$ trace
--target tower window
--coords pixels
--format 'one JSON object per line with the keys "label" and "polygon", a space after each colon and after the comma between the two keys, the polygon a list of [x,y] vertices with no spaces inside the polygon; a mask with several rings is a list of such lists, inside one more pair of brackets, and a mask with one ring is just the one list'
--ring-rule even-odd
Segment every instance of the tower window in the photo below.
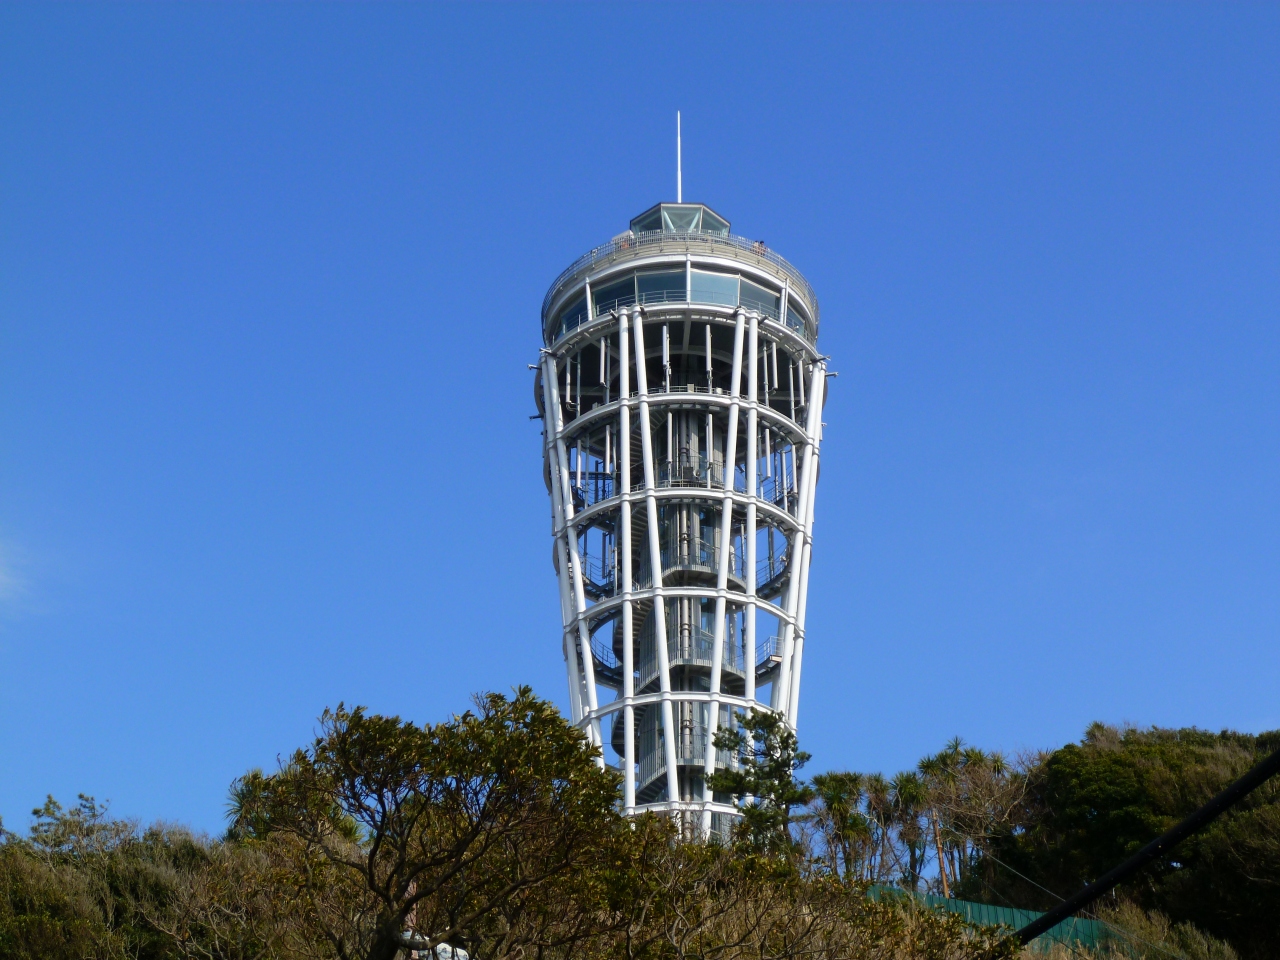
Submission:
{"label": "tower window", "polygon": [[636,278],[638,301],[641,305],[648,304],[672,302],[681,302],[686,300],[686,279],[684,270],[655,273],[641,273]]}
{"label": "tower window", "polygon": [[691,279],[691,301],[696,302],[734,306],[738,306],[739,277],[699,271],[693,271]]}
{"label": "tower window", "polygon": [[780,301],[780,295],[755,284],[743,278],[741,282],[740,302],[743,307],[756,310],[765,315],[777,319],[779,315]]}
{"label": "tower window", "polygon": [[586,301],[585,296],[579,298],[564,309],[561,315],[561,327],[562,331],[572,330],[584,323],[588,318]]}
{"label": "tower window", "polygon": [[636,302],[635,278],[633,273],[624,280],[614,282],[593,291],[593,297],[596,315],[598,316],[620,307],[630,306]]}
{"label": "tower window", "polygon": [[789,327],[799,332],[804,332],[805,328],[805,322],[804,317],[794,310],[789,302],[788,304],[786,322]]}

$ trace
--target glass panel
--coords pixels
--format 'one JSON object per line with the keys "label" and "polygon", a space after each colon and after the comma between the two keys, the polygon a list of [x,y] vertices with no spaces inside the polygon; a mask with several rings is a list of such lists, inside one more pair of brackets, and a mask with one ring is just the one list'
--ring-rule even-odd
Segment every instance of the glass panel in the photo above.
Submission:
{"label": "glass panel", "polygon": [[780,304],[780,295],[770,291],[743,278],[741,282],[740,302],[743,307],[756,310],[774,319],[778,319]]}
{"label": "glass panel", "polygon": [[738,293],[739,277],[698,271],[693,271],[691,279],[691,301],[696,302],[736,306],[738,302]]}
{"label": "glass panel", "polygon": [[704,209],[702,217],[701,232],[706,233],[727,236],[729,232],[729,224],[725,221],[710,211]]}
{"label": "glass panel", "polygon": [[789,301],[787,309],[787,315],[786,322],[788,326],[802,333],[805,327],[804,319],[797,311],[793,309]]}
{"label": "glass panel", "polygon": [[652,273],[642,273],[637,276],[638,303],[647,304],[673,302],[682,302],[686,301],[686,280],[684,270],[670,272]]}
{"label": "glass panel", "polygon": [[587,311],[585,295],[572,303],[561,313],[561,328],[562,332],[576,328],[587,320]]}
{"label": "glass panel", "polygon": [[662,221],[660,208],[654,210],[633,220],[631,224],[631,229],[637,232],[654,231],[662,230]]}
{"label": "glass panel", "polygon": [[593,298],[595,305],[596,316],[606,313],[615,308],[629,306],[635,303],[635,283],[634,274],[623,280],[614,282],[593,291]]}
{"label": "glass panel", "polygon": [[699,228],[702,209],[696,206],[663,206],[662,211],[665,232],[697,232]]}

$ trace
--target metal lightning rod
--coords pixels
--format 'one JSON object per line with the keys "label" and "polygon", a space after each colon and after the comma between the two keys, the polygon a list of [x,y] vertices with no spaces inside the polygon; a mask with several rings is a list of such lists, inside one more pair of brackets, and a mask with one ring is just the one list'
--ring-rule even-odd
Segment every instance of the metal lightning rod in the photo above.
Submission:
{"label": "metal lightning rod", "polygon": [[677,202],[682,204],[682,164],[681,129],[680,110],[677,113]]}

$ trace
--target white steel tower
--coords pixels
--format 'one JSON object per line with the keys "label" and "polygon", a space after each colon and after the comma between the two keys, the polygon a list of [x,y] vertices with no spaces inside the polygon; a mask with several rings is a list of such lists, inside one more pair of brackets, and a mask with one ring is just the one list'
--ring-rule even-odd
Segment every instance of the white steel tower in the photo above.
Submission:
{"label": "white steel tower", "polygon": [[774,709],[795,728],[805,635],[806,598],[826,373],[816,346],[819,305],[800,272],[762,244],[733,236],[728,222],[702,204],[663,203],[633,219],[630,230],[579,258],[552,284],[542,306],[544,344],[535,393],[544,422],[546,480],[552,499],[555,568],[558,573],[572,718],[624,773],[626,813],[645,809],[678,812],[687,828],[722,835],[737,810],[727,796],[709,794],[705,777],[731,761],[712,741],[738,710]]}

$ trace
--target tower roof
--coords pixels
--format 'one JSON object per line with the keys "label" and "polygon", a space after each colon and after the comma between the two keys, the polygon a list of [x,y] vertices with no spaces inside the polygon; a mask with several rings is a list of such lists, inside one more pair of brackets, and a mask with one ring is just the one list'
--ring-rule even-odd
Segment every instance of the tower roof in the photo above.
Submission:
{"label": "tower roof", "polygon": [[700,233],[722,236],[729,236],[730,223],[703,204],[669,203],[659,203],[631,220],[630,228],[633,232]]}

